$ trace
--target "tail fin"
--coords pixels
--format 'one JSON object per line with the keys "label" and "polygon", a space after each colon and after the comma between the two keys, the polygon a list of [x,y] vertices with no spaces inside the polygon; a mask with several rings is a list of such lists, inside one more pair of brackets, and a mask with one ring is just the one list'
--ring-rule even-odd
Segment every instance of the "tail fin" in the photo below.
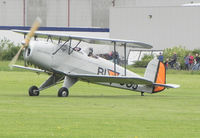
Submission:
{"label": "tail fin", "polygon": [[[152,81],[153,82],[155,83],[153,84],[159,84],[157,85],[153,85],[152,92],[152,93],[156,93],[164,90],[165,88],[164,84],[166,84],[166,72],[165,65],[163,63],[156,59],[154,59],[149,62],[145,72],[144,77]],[[159,85],[160,84],[162,85]]]}

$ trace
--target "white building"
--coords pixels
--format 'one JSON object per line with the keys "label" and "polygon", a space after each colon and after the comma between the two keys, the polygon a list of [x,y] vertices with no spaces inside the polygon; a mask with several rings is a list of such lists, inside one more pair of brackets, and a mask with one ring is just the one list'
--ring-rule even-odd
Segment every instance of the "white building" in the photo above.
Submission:
{"label": "white building", "polygon": [[200,7],[181,7],[182,4],[200,2],[200,0],[0,0],[0,26],[30,26],[37,15],[40,16],[43,22],[41,26],[54,27],[110,27],[110,37],[115,38],[132,39],[149,43],[153,45],[154,49],[161,50],[165,48],[181,45],[191,49],[199,48],[200,40],[197,36],[200,36],[199,32],[200,20]]}
{"label": "white building", "polygon": [[115,38],[119,38],[135,40],[142,41],[153,45],[155,50],[162,50],[166,48],[177,46],[183,46],[190,49],[200,48],[200,38],[199,40],[200,32],[200,6],[192,6],[186,7],[180,6],[190,1],[184,0],[177,0],[172,2],[171,0],[161,0],[163,1],[155,0],[149,0],[149,7],[144,1],[146,0],[139,0],[141,1],[135,4],[140,6],[132,7],[119,7],[111,8],[110,13],[110,37]]}
{"label": "white building", "polygon": [[109,27],[109,9],[112,7],[140,7],[163,6],[177,6],[185,3],[196,2],[200,2],[200,0],[0,0],[0,26],[30,26],[35,18],[36,16],[40,16],[43,21],[43,26],[64,27]]}
{"label": "white building", "polygon": [[0,0],[0,26],[30,26],[35,18],[39,15],[43,22],[42,26],[52,27],[108,27],[109,25],[109,8],[112,7],[112,0]]}
{"label": "white building", "polygon": [[[200,48],[200,38],[199,40],[200,32],[200,7],[149,7],[147,8],[115,8],[111,9],[110,18],[110,37],[128,39],[142,41],[153,45],[155,49],[159,50],[170,47],[177,46],[184,46],[189,49]],[[120,14],[120,19],[119,17]]]}

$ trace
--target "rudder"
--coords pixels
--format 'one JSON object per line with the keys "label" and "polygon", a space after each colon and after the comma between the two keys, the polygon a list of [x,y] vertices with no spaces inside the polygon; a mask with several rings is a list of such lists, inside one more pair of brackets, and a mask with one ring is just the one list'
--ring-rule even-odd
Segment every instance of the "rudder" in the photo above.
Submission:
{"label": "rudder", "polygon": [[[149,62],[147,67],[145,73],[144,77],[150,80],[155,83],[160,84],[166,84],[166,72],[165,65],[163,63],[156,59],[154,59]],[[166,88],[162,86],[153,86],[152,91],[152,93],[156,93],[164,90]]]}

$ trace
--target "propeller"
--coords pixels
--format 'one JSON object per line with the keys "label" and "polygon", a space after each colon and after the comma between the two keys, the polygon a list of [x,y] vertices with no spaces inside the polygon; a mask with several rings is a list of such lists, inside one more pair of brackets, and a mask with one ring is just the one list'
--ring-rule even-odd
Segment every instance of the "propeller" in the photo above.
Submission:
{"label": "propeller", "polygon": [[17,53],[13,58],[9,64],[9,66],[12,70],[12,65],[14,65],[18,59],[19,56],[21,52],[24,48],[27,48],[31,39],[34,35],[35,31],[37,31],[42,21],[41,20],[39,17],[37,17],[32,26],[29,32],[26,36],[23,42],[22,41],[22,45]]}

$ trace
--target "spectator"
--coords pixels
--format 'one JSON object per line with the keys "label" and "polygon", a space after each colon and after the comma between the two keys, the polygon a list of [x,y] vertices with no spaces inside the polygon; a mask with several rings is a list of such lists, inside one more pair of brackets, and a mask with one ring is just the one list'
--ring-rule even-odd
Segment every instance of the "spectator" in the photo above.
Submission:
{"label": "spectator", "polygon": [[185,69],[188,70],[189,70],[189,62],[190,56],[188,55],[187,54],[184,58],[185,65]]}
{"label": "spectator", "polygon": [[163,58],[164,58],[161,52],[160,53],[159,57],[158,55],[158,60],[161,62],[163,62]]}
{"label": "spectator", "polygon": [[168,62],[169,60],[168,57],[164,63],[166,69],[168,69]]}
{"label": "spectator", "polygon": [[200,59],[199,54],[196,54],[194,61],[195,61],[194,66],[193,65],[192,70],[199,70],[200,68]]}
{"label": "spectator", "polygon": [[194,58],[191,54],[190,52],[189,57],[189,69],[193,69],[192,68],[194,62]]}
{"label": "spectator", "polygon": [[177,60],[177,56],[175,51],[170,62],[169,63],[171,67],[172,69]]}
{"label": "spectator", "polygon": [[199,64],[200,62],[200,58],[198,52],[195,57],[195,64]]}

